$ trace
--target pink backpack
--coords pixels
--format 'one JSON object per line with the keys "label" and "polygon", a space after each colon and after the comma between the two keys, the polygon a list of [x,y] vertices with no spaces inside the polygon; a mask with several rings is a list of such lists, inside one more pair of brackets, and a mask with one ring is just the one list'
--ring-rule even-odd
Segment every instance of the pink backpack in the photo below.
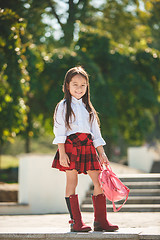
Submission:
{"label": "pink backpack", "polygon": [[[103,163],[103,169],[99,175],[99,181],[101,185],[103,191],[108,200],[112,202],[114,212],[119,211],[126,202],[128,198],[129,192],[130,191],[129,188],[124,185],[112,170],[110,165],[109,164],[105,165]],[[126,198],[124,202],[120,207],[116,209],[115,203],[113,203],[123,199]]]}

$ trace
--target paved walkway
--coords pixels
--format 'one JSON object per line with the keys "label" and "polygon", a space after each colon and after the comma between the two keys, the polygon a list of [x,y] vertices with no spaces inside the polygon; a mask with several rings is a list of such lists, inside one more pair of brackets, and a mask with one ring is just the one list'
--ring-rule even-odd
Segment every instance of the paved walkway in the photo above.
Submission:
{"label": "paved walkway", "polygon": [[[34,232],[38,230],[38,232],[44,231],[47,229],[52,232],[66,232],[70,231],[68,222],[69,218],[69,214],[48,214],[44,215],[10,215],[6,216],[0,215],[0,233],[9,232],[23,232],[29,230]],[[119,225],[120,232],[126,231],[131,232],[137,231],[141,231],[160,235],[160,213],[151,212],[147,213],[127,213],[119,212],[117,213],[111,212],[108,213],[108,218],[111,223]],[[93,225],[93,213],[87,213],[83,212],[82,214],[84,222],[92,227]]]}
{"label": "paved walkway", "polygon": [[[28,239],[30,234],[42,234],[41,239],[46,239],[50,238],[48,234],[53,234],[51,239],[60,239],[73,238],[79,239],[76,234],[68,235],[70,230],[68,221],[69,219],[69,214],[47,214],[43,215],[0,215],[0,239],[15,239],[19,238],[23,239],[20,235],[16,238],[14,238],[14,234],[27,234],[26,240]],[[136,212],[131,212],[127,213],[123,212],[113,213],[115,212],[108,212],[108,219],[111,223],[119,225],[119,230],[115,233],[109,234],[109,233],[96,233],[91,233],[82,239],[89,238],[96,239],[106,238],[106,234],[107,234],[107,238],[113,239],[114,235],[116,239],[160,239],[160,213],[154,212],[155,213],[149,212],[142,213]],[[113,170],[117,173],[126,173],[127,170],[127,173],[140,173],[140,171],[132,169],[124,169],[128,167],[123,166],[123,167],[113,164],[112,165]],[[92,227],[93,227],[93,213],[89,213],[83,212],[82,215],[84,222]],[[36,238],[36,235],[33,236]],[[61,234],[65,234],[65,236]],[[53,235],[58,234],[60,235]],[[45,236],[45,238],[42,237]],[[132,237],[135,236],[135,238]]]}

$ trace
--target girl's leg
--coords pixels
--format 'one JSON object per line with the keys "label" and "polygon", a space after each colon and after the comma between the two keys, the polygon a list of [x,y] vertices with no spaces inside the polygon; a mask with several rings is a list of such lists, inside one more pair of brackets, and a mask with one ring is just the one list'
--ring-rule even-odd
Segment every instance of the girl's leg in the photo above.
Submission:
{"label": "girl's leg", "polygon": [[66,186],[66,197],[65,197],[67,205],[71,218],[72,219],[68,222],[71,223],[71,231],[74,232],[80,231],[81,232],[87,232],[91,230],[91,228],[83,223],[79,206],[78,195],[75,195],[75,192],[78,181],[78,174],[76,170],[67,170],[66,173],[66,181],[67,179]]}
{"label": "girl's leg", "polygon": [[75,194],[75,192],[78,182],[78,172],[75,170],[67,170],[66,173],[66,197],[70,197],[68,196],[73,195]]}
{"label": "girl's leg", "polygon": [[94,190],[93,195],[95,195],[95,196],[99,194],[102,194],[102,191],[98,178],[100,171],[96,170],[90,170],[89,169],[88,174],[92,180],[94,186]]}
{"label": "girl's leg", "polygon": [[102,230],[109,231],[114,231],[118,229],[118,226],[116,225],[112,225],[112,224],[108,222],[107,218],[106,207],[106,198],[102,191],[98,178],[100,171],[92,170],[94,171],[89,170],[88,173],[92,180],[94,185],[94,192],[92,197],[94,209],[94,230],[97,231],[104,231]]}

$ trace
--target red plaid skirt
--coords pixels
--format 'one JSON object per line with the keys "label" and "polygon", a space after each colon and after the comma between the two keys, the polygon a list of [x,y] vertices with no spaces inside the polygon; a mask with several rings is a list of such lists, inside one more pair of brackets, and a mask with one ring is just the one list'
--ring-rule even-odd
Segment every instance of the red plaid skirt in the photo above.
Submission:
{"label": "red plaid skirt", "polygon": [[60,170],[61,171],[71,170],[75,169],[78,171],[78,175],[82,173],[87,174],[88,169],[89,170],[102,170],[101,164],[100,164],[98,156],[92,140],[91,134],[83,133],[78,133],[74,134],[71,134],[71,135],[67,137],[65,144],[65,150],[70,160],[70,166],[68,167],[64,167],[60,165],[59,158],[59,148],[57,151],[52,164],[52,168],[56,168]]}

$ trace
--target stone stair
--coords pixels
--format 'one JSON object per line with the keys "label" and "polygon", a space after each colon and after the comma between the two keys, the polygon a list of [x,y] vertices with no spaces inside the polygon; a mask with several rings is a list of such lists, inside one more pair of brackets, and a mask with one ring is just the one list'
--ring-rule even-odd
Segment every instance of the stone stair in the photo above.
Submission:
{"label": "stone stair", "polygon": [[[130,191],[130,193],[127,201],[120,211],[123,212],[160,212],[160,174],[156,174],[152,173],[150,174],[119,174],[118,176],[125,185],[129,187]],[[84,200],[81,205],[81,210],[84,212],[91,212],[93,211],[93,207],[91,198],[91,194],[93,194],[93,186],[92,184],[90,188],[88,191]],[[107,211],[112,213],[113,209],[112,203],[108,199],[107,202]],[[121,205],[124,201],[118,201],[116,205],[117,207]]]}
{"label": "stone stair", "polygon": [[32,240],[36,239],[47,240],[72,240],[70,239],[77,240],[91,240],[89,239],[96,240],[104,239],[109,240],[159,240],[160,238],[160,237],[159,233],[147,232],[147,230],[145,229],[122,229],[117,232],[94,232],[84,233],[80,232],[76,233],[72,232],[73,233],[67,232],[63,232],[62,228],[59,232],[53,232],[53,229],[43,229],[37,228],[39,229],[26,229],[20,232],[14,232],[0,233],[0,240]]}
{"label": "stone stair", "polygon": [[11,184],[0,182],[0,205],[2,201],[3,202],[17,202],[18,200],[18,184],[13,183]]}

